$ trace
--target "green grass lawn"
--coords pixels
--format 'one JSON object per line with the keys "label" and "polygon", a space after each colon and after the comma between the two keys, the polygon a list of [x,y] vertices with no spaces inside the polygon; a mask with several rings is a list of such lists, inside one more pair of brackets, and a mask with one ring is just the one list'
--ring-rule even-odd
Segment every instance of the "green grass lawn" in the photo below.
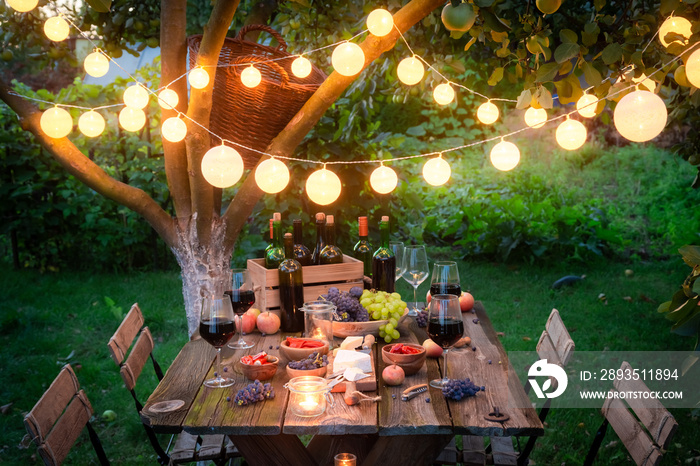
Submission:
{"label": "green grass lawn", "polygon": [[[20,447],[25,434],[22,417],[32,407],[66,361],[83,368],[76,372],[98,415],[109,408],[118,414],[115,422],[96,421],[96,429],[103,439],[108,456],[116,464],[154,464],[155,458],[148,444],[131,400],[105,345],[132,303],[139,302],[156,341],[155,354],[162,366],[167,368],[187,338],[179,275],[175,273],[137,273],[123,276],[67,273],[44,275],[29,271],[13,272],[4,267],[0,277],[3,298],[0,304],[1,405],[13,403],[7,414],[0,416],[0,462],[10,464],[39,464],[34,446]],[[484,304],[497,331],[505,333],[501,340],[507,351],[533,351],[552,307],[558,308],[576,344],[576,351],[621,350],[689,350],[694,342],[669,333],[670,324],[655,312],[658,304],[668,299],[689,271],[679,258],[667,262],[627,264],[600,262],[581,265],[564,264],[507,266],[489,263],[461,263],[463,289],[470,289]],[[538,464],[580,464],[602,419],[597,410],[563,409],[550,413],[545,434],[531,457]],[[679,423],[679,429],[662,464],[699,464],[700,421],[687,410],[671,410]],[[599,464],[632,464],[614,433],[610,429],[599,455]],[[65,464],[97,464],[85,435],[79,441]],[[556,279],[569,274],[586,274],[587,278],[574,286],[555,291],[549,288]],[[156,384],[155,377],[148,368],[139,383],[144,400]],[[412,299],[412,289],[401,280],[399,290],[407,300]],[[425,282],[419,289],[419,296],[425,296],[428,286]],[[634,277],[625,277],[626,268],[634,269]],[[601,292],[607,296],[607,305],[597,298]],[[106,296],[115,302],[114,307],[107,304]]]}

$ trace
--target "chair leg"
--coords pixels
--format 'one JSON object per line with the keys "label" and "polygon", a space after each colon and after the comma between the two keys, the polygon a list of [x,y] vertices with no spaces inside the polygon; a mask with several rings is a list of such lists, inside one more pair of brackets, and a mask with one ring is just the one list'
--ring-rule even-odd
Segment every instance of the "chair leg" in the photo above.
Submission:
{"label": "chair leg", "polygon": [[92,424],[88,421],[86,425],[88,430],[88,434],[99,461],[102,466],[109,466],[110,464],[107,457],[105,453],[101,442],[99,438],[91,425]]}
{"label": "chair leg", "polygon": [[606,433],[609,422],[606,417],[600,427],[596,433],[592,444],[586,457],[584,462],[584,466],[592,466]]}

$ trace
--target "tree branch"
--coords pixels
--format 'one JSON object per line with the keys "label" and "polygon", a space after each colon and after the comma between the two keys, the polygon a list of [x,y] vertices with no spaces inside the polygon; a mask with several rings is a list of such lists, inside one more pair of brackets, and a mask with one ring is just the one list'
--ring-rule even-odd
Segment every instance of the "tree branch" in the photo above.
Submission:
{"label": "tree branch", "polygon": [[197,64],[205,66],[210,75],[210,82],[203,90],[191,89],[191,93],[188,111],[188,116],[202,126],[188,122],[188,134],[186,138],[186,142],[193,210],[197,213],[197,230],[200,241],[204,244],[208,244],[211,232],[212,219],[214,214],[214,189],[204,178],[201,171],[201,161],[205,153],[210,147],[209,133],[204,129],[209,127],[214,76],[221,48],[240,0],[217,0],[204,31],[197,58]]}
{"label": "tree branch", "polygon": [[[296,148],[329,108],[358,76],[348,77],[333,72],[269,146],[267,152],[276,155],[291,156]],[[245,181],[228,207],[223,217],[226,227],[226,235],[225,244],[227,248],[232,248],[241,230],[255,205],[263,194],[254,181],[254,169]],[[401,33],[405,32],[436,8],[444,4],[444,0],[412,0],[393,15],[395,25]],[[360,44],[365,54],[365,67],[386,51],[392,49],[399,37],[399,33],[395,30],[386,36],[381,38],[371,35]]]}
{"label": "tree branch", "polygon": [[118,181],[111,177],[101,168],[78,150],[74,144],[67,138],[55,139],[48,137],[40,128],[41,113],[35,106],[18,96],[10,94],[11,89],[4,81],[0,81],[0,99],[7,103],[18,116],[23,129],[32,132],[38,141],[67,171],[89,187],[106,197],[129,208],[144,217],[171,248],[176,245],[177,239],[173,219],[149,196],[143,191],[139,189]]}

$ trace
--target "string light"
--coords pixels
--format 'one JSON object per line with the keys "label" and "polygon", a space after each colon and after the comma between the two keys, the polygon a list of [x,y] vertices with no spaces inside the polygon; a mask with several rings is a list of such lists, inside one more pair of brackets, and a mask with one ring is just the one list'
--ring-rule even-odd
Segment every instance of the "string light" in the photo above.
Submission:
{"label": "string light", "polygon": [[537,109],[533,107],[529,107],[526,111],[524,115],[524,120],[527,126],[536,129],[543,127],[546,122],[548,118],[546,110],[542,108]]}
{"label": "string light", "polygon": [[579,121],[571,119],[567,116],[566,120],[557,127],[556,134],[556,138],[557,142],[563,149],[572,151],[578,149],[585,143],[587,136],[587,131],[585,126]]}
{"label": "string light", "polygon": [[126,88],[123,94],[123,100],[126,106],[141,109],[145,108],[148,104],[149,100],[149,94],[146,88],[142,84],[138,83],[137,84],[130,86]]}
{"label": "string light", "polygon": [[370,177],[370,185],[375,191],[381,194],[387,194],[393,191],[397,187],[398,181],[398,177],[395,171],[389,167],[387,167],[382,164],[382,165],[373,171]]}
{"label": "string light", "polygon": [[96,51],[87,55],[84,61],[84,69],[90,76],[98,78],[104,76],[109,70],[109,59],[100,52],[100,51]]}
{"label": "string light", "polygon": [[338,199],[341,191],[341,182],[337,175],[331,171],[327,170],[324,165],[322,169],[314,171],[308,178],[306,182],[306,191],[309,198],[318,205],[328,205]]}
{"label": "string light", "polygon": [[455,91],[449,83],[442,83],[435,87],[433,94],[434,100],[440,105],[445,105],[449,104],[454,100],[455,96]]}
{"label": "string light", "polygon": [[262,77],[260,71],[252,65],[250,65],[241,72],[241,81],[246,87],[250,88],[254,88],[260,84]]}
{"label": "string light", "polygon": [[86,137],[97,137],[103,133],[105,126],[105,121],[101,114],[93,110],[91,110],[82,114],[78,121],[78,128]]}
{"label": "string light", "polygon": [[331,57],[331,62],[335,71],[344,76],[353,76],[357,74],[363,69],[365,62],[365,56],[363,51],[359,45],[351,42],[345,42],[338,45],[334,50]]}
{"label": "string light", "polygon": [[167,140],[174,143],[179,142],[183,140],[187,134],[187,126],[185,122],[178,117],[170,117],[163,122],[161,129],[161,135]]}
{"label": "string light", "polygon": [[301,78],[305,78],[310,75],[312,69],[312,65],[310,61],[303,56],[299,56],[292,62],[291,67],[292,72],[296,77]]}
{"label": "string light", "polygon": [[669,42],[665,39],[668,33],[674,33],[684,37],[687,41],[692,34],[692,25],[690,21],[683,17],[670,16],[661,25],[658,36],[661,43],[664,47],[669,47],[669,45],[674,44],[684,45],[684,42],[678,39],[674,39]]}
{"label": "string light", "polygon": [[368,15],[366,22],[369,32],[375,36],[380,37],[385,36],[391,32],[394,26],[393,17],[390,12],[384,9],[376,9]]}
{"label": "string light", "polygon": [[275,158],[271,158],[263,161],[256,167],[254,176],[256,183],[261,190],[269,194],[275,194],[282,191],[287,185],[290,179],[290,173],[288,167],[281,161]]}
{"label": "string light", "polygon": [[10,7],[19,12],[26,12],[30,11],[36,7],[38,3],[38,0],[7,0],[7,3]]}
{"label": "string light", "polygon": [[59,42],[64,40],[69,36],[70,30],[68,23],[60,16],[52,17],[47,19],[44,25],[44,31],[46,36],[52,41]]}
{"label": "string light", "polygon": [[73,125],[72,117],[69,112],[64,109],[57,107],[53,107],[43,112],[40,121],[40,125],[43,132],[48,136],[55,139],[66,137],[71,132]]}
{"label": "string light", "polygon": [[439,156],[429,160],[425,163],[422,171],[424,179],[431,185],[436,186],[440,186],[446,183],[449,179],[451,175],[451,169],[449,163],[444,160],[441,156]]}
{"label": "string light", "polygon": [[649,141],[659,135],[666,125],[668,112],[663,101],[658,95],[646,90],[637,90],[624,96],[618,103],[614,112],[614,124],[620,134],[628,140],[639,142]]}
{"label": "string light", "polygon": [[397,76],[401,82],[407,85],[414,85],[421,81],[425,73],[425,69],[421,61],[414,56],[403,59],[397,66]]}
{"label": "string light", "polygon": [[583,117],[588,118],[592,118],[596,116],[597,112],[598,99],[594,95],[590,94],[585,94],[577,101],[576,106],[578,113]]}
{"label": "string light", "polygon": [[477,112],[477,118],[484,124],[492,124],[498,120],[500,112],[497,106],[489,101],[487,101],[478,107]]}
{"label": "string light", "polygon": [[517,146],[509,141],[505,141],[501,137],[501,141],[492,148],[490,152],[490,160],[494,167],[502,171],[507,171],[511,170],[517,166],[520,160],[520,152]]}
{"label": "string light", "polygon": [[205,88],[208,84],[210,79],[209,75],[207,71],[200,67],[196,67],[189,72],[188,76],[188,80],[191,86],[196,89],[201,89]]}
{"label": "string light", "polygon": [[202,158],[201,166],[202,174],[206,181],[212,185],[219,188],[227,188],[237,183],[240,179],[244,170],[244,166],[242,158],[236,150],[223,144],[222,145],[209,149]]}
{"label": "string light", "polygon": [[175,109],[179,102],[179,97],[177,93],[171,89],[165,88],[158,95],[158,102],[162,109],[171,110]]}
{"label": "string light", "polygon": [[685,68],[686,78],[688,82],[697,88],[700,88],[700,49],[696,49],[689,57],[686,63]]}
{"label": "string light", "polygon": [[125,106],[119,113],[119,122],[123,129],[134,132],[139,130],[146,124],[146,117],[144,111],[138,108]]}

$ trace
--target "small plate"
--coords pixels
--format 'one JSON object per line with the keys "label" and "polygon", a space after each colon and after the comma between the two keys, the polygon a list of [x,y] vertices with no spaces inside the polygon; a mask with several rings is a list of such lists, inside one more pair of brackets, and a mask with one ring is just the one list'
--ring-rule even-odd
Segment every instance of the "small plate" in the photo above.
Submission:
{"label": "small plate", "polygon": [[149,407],[148,410],[153,413],[163,413],[168,412],[175,411],[179,409],[184,406],[185,402],[182,400],[168,400],[164,401],[158,402]]}

